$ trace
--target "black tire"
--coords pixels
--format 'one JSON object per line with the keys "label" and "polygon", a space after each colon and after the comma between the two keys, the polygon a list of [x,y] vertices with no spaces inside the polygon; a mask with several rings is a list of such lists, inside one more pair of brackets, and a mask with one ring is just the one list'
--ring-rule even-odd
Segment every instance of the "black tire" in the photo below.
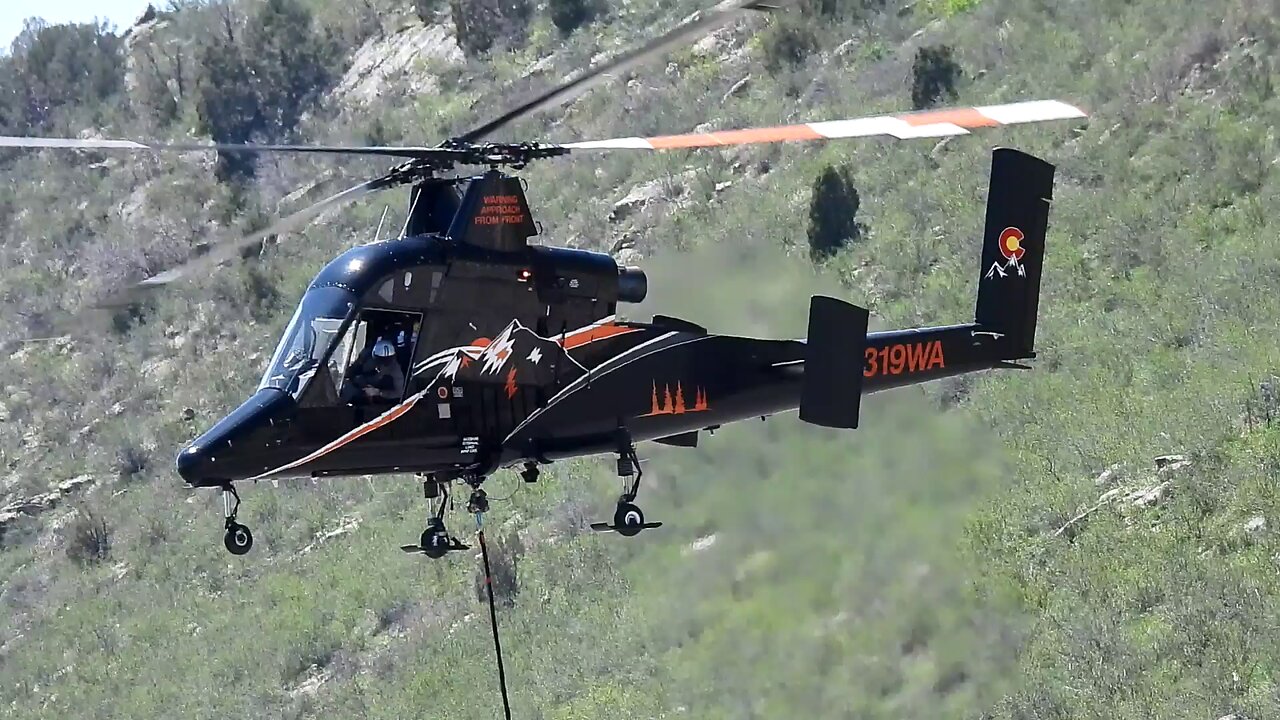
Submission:
{"label": "black tire", "polygon": [[621,501],[617,506],[614,517],[614,526],[616,531],[625,536],[632,536],[640,532],[643,528],[645,521],[643,513],[639,507],[631,503]]}
{"label": "black tire", "polygon": [[228,527],[224,537],[224,545],[229,552],[235,555],[243,555],[249,552],[253,544],[253,538],[249,529],[245,526],[237,523],[233,523]]}
{"label": "black tire", "polygon": [[622,502],[618,504],[615,512],[614,521],[616,526],[638,527],[643,525],[645,521],[643,513],[639,507],[631,503]]}
{"label": "black tire", "polygon": [[429,528],[422,533],[420,540],[420,546],[423,552],[429,557],[435,559],[442,558],[448,551],[448,541],[446,536],[443,531]]}

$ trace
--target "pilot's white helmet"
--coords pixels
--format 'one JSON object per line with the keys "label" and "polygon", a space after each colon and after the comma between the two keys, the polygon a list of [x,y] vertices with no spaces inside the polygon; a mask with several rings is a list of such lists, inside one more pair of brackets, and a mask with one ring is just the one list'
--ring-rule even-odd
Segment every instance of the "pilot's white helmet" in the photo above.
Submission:
{"label": "pilot's white helmet", "polygon": [[395,353],[394,347],[389,341],[382,339],[377,342],[374,347],[373,352],[374,357],[381,358],[385,358],[392,357]]}

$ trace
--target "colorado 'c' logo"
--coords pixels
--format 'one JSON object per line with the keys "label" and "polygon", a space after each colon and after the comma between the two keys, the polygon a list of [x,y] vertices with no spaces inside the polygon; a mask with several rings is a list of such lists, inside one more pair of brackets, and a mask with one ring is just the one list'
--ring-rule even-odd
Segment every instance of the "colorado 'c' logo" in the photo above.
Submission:
{"label": "colorado 'c' logo", "polygon": [[1022,244],[1025,237],[1024,233],[1019,229],[1015,227],[1007,227],[1000,233],[998,244],[999,249],[1003,256],[1007,259],[1015,262],[1020,260],[1024,255],[1026,251]]}

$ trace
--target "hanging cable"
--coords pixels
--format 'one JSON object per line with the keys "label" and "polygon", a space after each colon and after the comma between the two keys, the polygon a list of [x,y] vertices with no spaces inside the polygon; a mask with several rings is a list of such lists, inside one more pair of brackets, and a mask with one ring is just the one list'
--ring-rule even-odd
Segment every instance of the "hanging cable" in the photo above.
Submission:
{"label": "hanging cable", "polygon": [[476,519],[478,541],[480,546],[488,598],[490,618],[505,718],[511,720],[511,715],[497,622],[492,576],[483,527],[483,514],[488,510],[488,500],[483,490],[476,487],[468,503],[468,510],[474,514]]}

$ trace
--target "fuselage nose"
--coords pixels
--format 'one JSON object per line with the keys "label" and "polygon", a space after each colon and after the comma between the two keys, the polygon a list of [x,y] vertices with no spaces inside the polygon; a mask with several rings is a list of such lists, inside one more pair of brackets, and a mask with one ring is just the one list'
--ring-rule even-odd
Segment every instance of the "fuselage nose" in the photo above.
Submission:
{"label": "fuselage nose", "polygon": [[218,486],[247,477],[278,439],[295,405],[288,394],[273,388],[264,388],[257,392],[239,407],[194,440],[179,453],[176,459],[177,472],[187,484],[198,487]]}
{"label": "fuselage nose", "polygon": [[184,448],[178,455],[176,460],[177,472],[188,485],[199,486],[206,473],[207,457],[198,443],[194,442]]}

